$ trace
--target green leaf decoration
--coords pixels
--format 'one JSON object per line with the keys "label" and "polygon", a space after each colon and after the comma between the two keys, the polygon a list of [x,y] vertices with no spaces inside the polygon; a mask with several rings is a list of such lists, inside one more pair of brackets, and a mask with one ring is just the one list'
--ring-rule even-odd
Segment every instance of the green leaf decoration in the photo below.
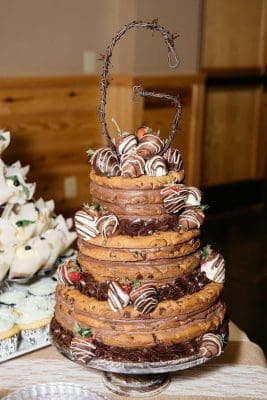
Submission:
{"label": "green leaf decoration", "polygon": [[91,207],[93,210],[99,210],[100,208],[100,204],[98,202],[94,202]]}
{"label": "green leaf decoration", "polygon": [[227,336],[224,334],[220,334],[222,335],[218,335],[220,340],[221,340],[223,344],[227,344],[228,340]]}
{"label": "green leaf decoration", "polygon": [[69,272],[73,272],[80,271],[79,265],[77,264],[76,260],[71,260],[69,261],[70,267]]}
{"label": "green leaf decoration", "polygon": [[0,253],[4,253],[4,250],[0,250]]}
{"label": "green leaf decoration", "polygon": [[86,152],[87,155],[91,157],[92,156],[96,153],[95,152],[93,149],[88,149]]}
{"label": "green leaf decoration", "polygon": [[176,184],[176,179],[174,177],[170,177],[172,178],[167,182],[168,183],[164,185],[165,187],[172,186]]}
{"label": "green leaf decoration", "polygon": [[210,208],[210,206],[206,204],[201,204],[200,207],[202,211],[204,211]]}
{"label": "green leaf decoration", "polygon": [[136,289],[140,286],[141,282],[141,280],[140,279],[136,279],[131,282],[132,289]]}
{"label": "green leaf decoration", "polygon": [[75,323],[74,329],[76,334],[81,337],[86,338],[88,338],[92,336],[92,333],[91,328],[83,328],[77,323]]}
{"label": "green leaf decoration", "polygon": [[8,176],[7,175],[6,180],[12,180],[13,182],[18,181],[18,177],[15,175],[13,176]]}
{"label": "green leaf decoration", "polygon": [[27,186],[23,185],[22,184],[22,188],[24,193],[26,197],[26,199],[29,199],[30,195],[30,192]]}
{"label": "green leaf decoration", "polygon": [[30,224],[34,224],[35,222],[36,221],[24,220],[18,220],[16,223],[16,224],[18,227],[22,227],[24,228],[30,225]]}
{"label": "green leaf decoration", "polygon": [[83,209],[88,212],[89,211],[97,211],[98,213],[102,215],[106,211],[105,208],[101,207],[101,205],[97,202],[95,202],[90,205],[87,203],[83,203]]}
{"label": "green leaf decoration", "polygon": [[6,139],[1,133],[0,136],[0,141],[5,141]]}
{"label": "green leaf decoration", "polygon": [[201,259],[204,260],[208,257],[210,250],[210,245],[208,245],[204,247],[201,251]]}
{"label": "green leaf decoration", "polygon": [[89,210],[90,209],[90,205],[87,203],[83,203],[83,207],[85,211]]}

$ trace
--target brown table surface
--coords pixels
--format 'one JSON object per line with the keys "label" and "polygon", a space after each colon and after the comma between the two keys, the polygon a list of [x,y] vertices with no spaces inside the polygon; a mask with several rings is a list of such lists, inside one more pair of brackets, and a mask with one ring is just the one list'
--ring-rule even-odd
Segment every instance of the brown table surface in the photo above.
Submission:
{"label": "brown table surface", "polygon": [[[267,372],[265,358],[261,348],[250,341],[244,333],[234,324],[230,322],[230,340],[223,355],[201,366],[173,373],[171,383],[161,394],[149,399],[166,400],[180,399],[184,400],[221,399],[245,400],[252,399],[267,399]],[[92,390],[104,395],[108,399],[123,399],[124,397],[111,394],[104,386],[102,380],[102,373],[96,370],[88,369],[67,360],[51,347],[43,349],[6,362],[0,365],[0,398],[13,391],[39,383],[54,382],[71,382],[92,388]]]}

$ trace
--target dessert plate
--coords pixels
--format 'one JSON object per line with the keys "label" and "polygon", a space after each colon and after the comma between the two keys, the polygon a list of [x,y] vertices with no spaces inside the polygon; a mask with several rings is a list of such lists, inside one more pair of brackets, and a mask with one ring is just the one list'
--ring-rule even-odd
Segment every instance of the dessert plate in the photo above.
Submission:
{"label": "dessert plate", "polygon": [[75,384],[63,382],[56,382],[54,383],[40,384],[14,392],[3,398],[3,400],[74,400],[106,400],[103,396],[93,392],[88,388]]}

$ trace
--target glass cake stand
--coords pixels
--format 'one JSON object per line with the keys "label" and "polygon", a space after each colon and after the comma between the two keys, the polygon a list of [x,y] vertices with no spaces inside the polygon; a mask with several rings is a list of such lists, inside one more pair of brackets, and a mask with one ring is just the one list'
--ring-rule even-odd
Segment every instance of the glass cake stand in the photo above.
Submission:
{"label": "glass cake stand", "polygon": [[[142,397],[150,396],[158,394],[164,390],[169,385],[171,381],[170,373],[173,372],[190,368],[200,365],[211,359],[197,355],[194,355],[189,357],[160,362],[145,362],[141,363],[127,362],[118,362],[97,358],[98,359],[93,359],[87,364],[78,363],[86,368],[94,368],[103,371],[103,381],[105,386],[112,392],[116,394],[125,396]],[[63,349],[54,341],[52,333],[50,331],[51,341],[52,343],[60,353],[70,360],[76,362],[69,351]]]}

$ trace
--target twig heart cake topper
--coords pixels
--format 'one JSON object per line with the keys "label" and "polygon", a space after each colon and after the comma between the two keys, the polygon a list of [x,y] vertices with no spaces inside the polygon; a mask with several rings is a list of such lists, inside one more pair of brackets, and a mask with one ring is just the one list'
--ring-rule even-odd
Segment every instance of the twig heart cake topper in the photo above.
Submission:
{"label": "twig heart cake topper", "polygon": [[[167,46],[168,56],[168,63],[171,68],[177,68],[179,61],[175,51],[174,42],[178,35],[176,34],[172,34],[159,24],[157,18],[151,22],[133,21],[123,26],[114,36],[101,59],[103,59],[103,67],[101,79],[101,100],[99,110],[100,120],[102,127],[102,131],[108,146],[117,153],[117,149],[111,138],[107,128],[106,117],[106,113],[105,109],[106,105],[107,89],[109,84],[108,79],[109,68],[113,51],[115,45],[127,31],[136,28],[144,28],[161,33],[162,36]],[[176,112],[173,120],[170,134],[159,154],[160,155],[164,154],[168,149],[176,133],[181,113],[181,105],[178,97],[167,94],[155,92],[149,92],[145,91],[139,86],[134,86],[134,94],[144,97],[164,98],[173,102],[173,103],[176,108]]]}

